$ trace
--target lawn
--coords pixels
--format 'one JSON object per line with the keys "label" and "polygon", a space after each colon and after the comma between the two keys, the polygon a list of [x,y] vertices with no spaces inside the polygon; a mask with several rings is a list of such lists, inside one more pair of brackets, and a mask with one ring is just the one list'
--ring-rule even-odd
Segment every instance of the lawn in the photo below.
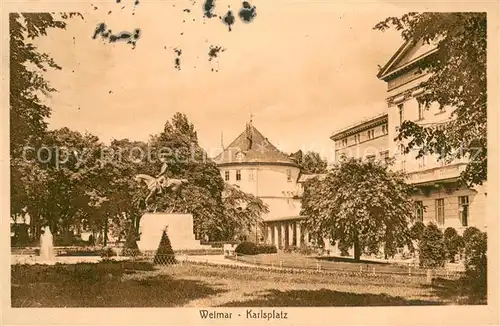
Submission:
{"label": "lawn", "polygon": [[287,273],[271,270],[260,270],[243,267],[215,266],[202,264],[186,263],[180,265],[155,268],[148,263],[114,262],[102,262],[97,264],[82,264],[48,266],[42,265],[13,265],[11,275],[11,294],[13,307],[180,307],[184,306],[199,307],[232,306],[367,306],[412,305],[469,304],[467,296],[463,295],[456,280],[441,281],[432,286],[426,284],[425,278],[390,275],[363,276],[352,274],[327,275],[316,273]]}

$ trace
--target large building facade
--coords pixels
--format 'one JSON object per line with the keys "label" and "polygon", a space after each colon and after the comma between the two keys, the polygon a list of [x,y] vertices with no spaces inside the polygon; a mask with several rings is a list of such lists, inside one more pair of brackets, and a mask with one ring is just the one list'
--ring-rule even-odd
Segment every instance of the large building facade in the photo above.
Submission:
{"label": "large building facade", "polygon": [[370,159],[379,156],[395,158],[393,169],[405,171],[408,175],[408,183],[414,186],[415,213],[418,219],[426,223],[433,222],[441,228],[454,227],[459,233],[469,226],[474,226],[482,230],[486,229],[486,185],[471,188],[461,187],[458,183],[459,175],[465,168],[467,163],[466,159],[439,160],[437,155],[425,155],[417,159],[418,148],[406,155],[403,150],[407,143],[396,139],[401,125],[404,121],[409,120],[424,125],[441,125],[450,119],[451,108],[440,107],[436,104],[426,108],[418,98],[425,92],[420,86],[430,75],[419,71],[418,65],[421,60],[431,60],[436,48],[430,45],[409,41],[402,46],[380,71],[377,77],[387,83],[387,112],[333,133],[331,138],[335,143],[335,161],[343,155],[365,159]]}
{"label": "large building facade", "polygon": [[268,139],[249,122],[242,133],[214,159],[217,164],[223,178],[226,183],[236,186],[243,191],[259,197],[269,208],[269,213],[263,216],[264,225],[254,235],[258,238],[263,238],[266,243],[273,244],[282,249],[292,246],[299,246],[303,243],[308,241],[308,233],[302,230],[300,213],[301,205],[298,195],[300,193],[302,176],[300,174],[300,167],[287,155],[278,150]]}

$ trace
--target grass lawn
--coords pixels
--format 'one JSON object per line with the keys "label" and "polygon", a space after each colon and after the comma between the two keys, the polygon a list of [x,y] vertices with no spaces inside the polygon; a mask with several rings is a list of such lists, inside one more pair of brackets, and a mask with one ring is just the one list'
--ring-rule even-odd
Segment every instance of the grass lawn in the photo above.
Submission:
{"label": "grass lawn", "polygon": [[41,265],[13,265],[11,271],[11,300],[13,307],[177,307],[181,306],[202,307],[227,306],[371,306],[406,305],[467,304],[469,299],[460,293],[457,281],[443,281],[433,286],[425,285],[425,278],[396,275],[361,276],[357,275],[329,275],[310,273],[285,273],[238,267],[215,266],[189,263],[173,266],[154,268],[149,263],[113,262],[103,262],[96,264],[83,264],[49,266]]}
{"label": "grass lawn", "polygon": [[[409,267],[405,265],[390,263],[362,260],[356,263],[352,258],[330,257],[323,257],[305,256],[300,254],[288,253],[271,254],[249,255],[238,256],[238,260],[254,264],[273,266],[277,267],[281,265],[286,268],[297,268],[316,269],[319,263],[322,270],[341,271],[353,271],[357,272],[361,271],[369,273],[373,272],[374,268],[376,272],[385,273],[395,273],[408,274]],[[412,273],[417,271],[413,266]],[[424,275],[426,271],[419,271]]]}

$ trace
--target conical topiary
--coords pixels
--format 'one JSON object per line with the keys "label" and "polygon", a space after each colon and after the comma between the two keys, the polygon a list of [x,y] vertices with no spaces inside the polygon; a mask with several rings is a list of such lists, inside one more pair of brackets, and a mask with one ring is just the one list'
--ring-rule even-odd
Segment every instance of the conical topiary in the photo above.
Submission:
{"label": "conical topiary", "polygon": [[163,265],[167,265],[174,264],[177,262],[175,258],[174,252],[172,248],[170,240],[167,234],[167,229],[166,227],[162,234],[162,237],[160,242],[154,258],[154,264]]}
{"label": "conical topiary", "polygon": [[127,256],[134,257],[141,255],[137,244],[137,236],[134,230],[132,230],[128,233],[124,247],[123,253],[123,256]]}

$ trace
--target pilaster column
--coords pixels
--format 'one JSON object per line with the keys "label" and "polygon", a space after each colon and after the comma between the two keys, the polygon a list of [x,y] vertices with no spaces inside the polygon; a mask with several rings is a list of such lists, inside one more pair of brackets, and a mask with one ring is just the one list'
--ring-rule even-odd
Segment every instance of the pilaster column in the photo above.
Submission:
{"label": "pilaster column", "polygon": [[276,223],[273,223],[273,231],[274,229],[273,238],[273,245],[275,245],[278,249],[279,247],[279,232],[278,227]]}
{"label": "pilaster column", "polygon": [[288,243],[289,247],[293,246],[294,245],[293,241],[294,227],[294,222],[288,222]]}
{"label": "pilaster column", "polygon": [[301,246],[301,226],[300,222],[297,222],[296,225],[296,246],[299,247]]}
{"label": "pilaster column", "polygon": [[284,222],[280,222],[281,228],[281,238],[280,240],[281,248],[284,249],[286,245],[286,235],[285,237],[286,230],[286,226]]}
{"label": "pilaster column", "polygon": [[266,231],[267,229],[266,238],[266,243],[268,244],[272,244],[272,238],[273,234],[272,233],[272,229],[270,224],[267,224]]}

